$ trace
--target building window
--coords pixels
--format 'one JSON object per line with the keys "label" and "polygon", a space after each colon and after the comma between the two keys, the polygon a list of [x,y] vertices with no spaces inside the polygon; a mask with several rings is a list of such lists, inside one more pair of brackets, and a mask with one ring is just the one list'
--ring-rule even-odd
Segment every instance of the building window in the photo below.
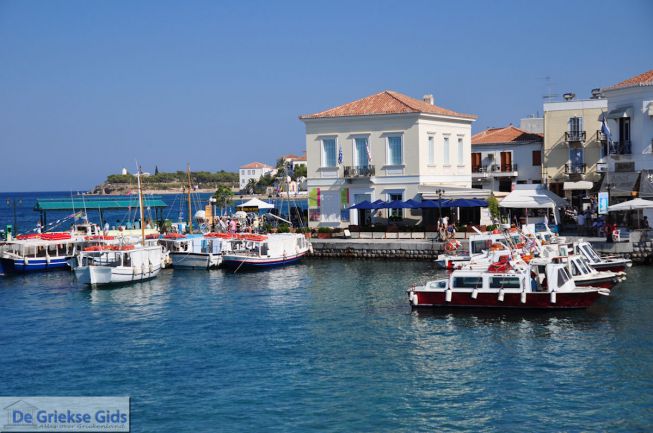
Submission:
{"label": "building window", "polygon": [[581,173],[584,163],[584,155],[583,148],[571,148],[569,151],[569,157],[571,173]]}
{"label": "building window", "polygon": [[534,150],[536,151],[532,151],[532,165],[535,166],[541,166],[541,151],[539,150]]}
{"label": "building window", "polygon": [[368,167],[369,163],[369,157],[367,148],[368,146],[368,138],[354,138],[355,147],[355,159],[357,167]]}
{"label": "building window", "polygon": [[429,135],[428,138],[428,164],[432,164],[431,165],[435,164],[435,138],[433,135]]}
{"label": "building window", "polygon": [[402,143],[401,136],[391,136],[387,138],[388,142],[388,165],[402,165]]}
{"label": "building window", "polygon": [[583,117],[571,117],[569,120],[569,133],[570,137],[574,140],[579,140],[581,136],[583,129]]}
{"label": "building window", "polygon": [[459,165],[463,165],[464,163],[464,153],[463,138],[459,137],[458,140],[458,163]]}
{"label": "building window", "polygon": [[331,138],[329,139],[323,139],[322,142],[323,151],[322,160],[322,167],[336,167],[336,138]]}
{"label": "building window", "polygon": [[[402,209],[389,209],[389,219],[392,220],[398,220],[402,219],[403,216]],[[389,201],[399,200],[399,201],[403,200],[403,193],[389,193],[388,196]]]}
{"label": "building window", "polygon": [[446,164],[450,164],[450,156],[449,141],[449,137],[445,135],[443,142],[443,162],[446,166]]}
{"label": "building window", "polygon": [[244,175],[246,174],[246,170],[242,169],[239,171],[241,171],[241,175],[245,176]]}

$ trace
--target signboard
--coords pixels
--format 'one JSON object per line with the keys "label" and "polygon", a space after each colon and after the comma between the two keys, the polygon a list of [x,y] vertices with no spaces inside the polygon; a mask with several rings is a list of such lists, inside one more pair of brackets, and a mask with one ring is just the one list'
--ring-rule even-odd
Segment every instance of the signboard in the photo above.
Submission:
{"label": "signboard", "polygon": [[205,220],[211,222],[213,221],[213,214],[212,209],[213,209],[211,205],[206,205],[205,208]]}
{"label": "signboard", "polygon": [[256,213],[260,210],[259,209],[257,206],[241,206],[243,207],[238,207],[239,210],[249,213],[251,212]]}
{"label": "signboard", "polygon": [[608,192],[599,192],[598,195],[598,214],[603,215],[607,214],[608,212],[609,194]]}

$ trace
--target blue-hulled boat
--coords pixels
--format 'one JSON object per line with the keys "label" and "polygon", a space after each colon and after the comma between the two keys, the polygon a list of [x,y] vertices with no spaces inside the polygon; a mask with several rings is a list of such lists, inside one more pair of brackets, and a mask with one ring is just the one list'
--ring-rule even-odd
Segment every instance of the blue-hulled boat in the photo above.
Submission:
{"label": "blue-hulled boat", "polygon": [[11,241],[6,243],[0,256],[0,263],[3,269],[6,274],[15,273],[20,273],[37,272],[69,269],[68,261],[73,258],[78,248],[80,241],[69,236],[50,236],[44,235],[45,238],[36,237]]}
{"label": "blue-hulled boat", "polygon": [[230,252],[223,252],[223,266],[238,269],[262,269],[272,267],[289,265],[297,262],[308,253],[311,247],[310,243],[303,234],[285,233],[283,234],[255,235],[243,235],[237,236],[230,240]]}

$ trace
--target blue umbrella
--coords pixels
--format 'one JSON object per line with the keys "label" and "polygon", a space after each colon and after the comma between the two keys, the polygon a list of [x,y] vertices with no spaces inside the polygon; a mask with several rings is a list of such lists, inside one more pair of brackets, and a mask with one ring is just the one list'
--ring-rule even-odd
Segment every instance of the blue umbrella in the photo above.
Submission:
{"label": "blue umbrella", "polygon": [[365,200],[361,202],[353,205],[348,208],[349,209],[359,209],[363,208],[360,206],[365,206],[370,204],[370,202],[366,200]]}
{"label": "blue umbrella", "polygon": [[417,201],[412,199],[409,199],[404,203],[406,207],[404,208],[413,209],[417,209],[422,207],[422,202]]}

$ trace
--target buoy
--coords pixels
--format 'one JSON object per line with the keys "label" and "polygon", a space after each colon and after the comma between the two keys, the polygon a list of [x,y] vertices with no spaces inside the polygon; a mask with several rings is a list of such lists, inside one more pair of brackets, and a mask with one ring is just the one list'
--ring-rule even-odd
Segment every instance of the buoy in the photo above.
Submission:
{"label": "buoy", "polygon": [[452,291],[449,289],[448,288],[445,292],[445,298],[446,302],[451,302],[452,298]]}
{"label": "buoy", "polygon": [[500,289],[499,292],[498,296],[498,300],[499,302],[503,302],[504,301],[504,297],[505,293],[503,289]]}
{"label": "buoy", "polygon": [[524,291],[522,292],[521,293],[521,303],[526,303],[526,292]]}
{"label": "buoy", "polygon": [[555,304],[557,300],[556,292],[554,291],[552,291],[550,295],[550,302],[553,304]]}
{"label": "buoy", "polygon": [[471,294],[471,298],[473,299],[477,299],[478,294],[478,290],[476,289],[474,289]]}

